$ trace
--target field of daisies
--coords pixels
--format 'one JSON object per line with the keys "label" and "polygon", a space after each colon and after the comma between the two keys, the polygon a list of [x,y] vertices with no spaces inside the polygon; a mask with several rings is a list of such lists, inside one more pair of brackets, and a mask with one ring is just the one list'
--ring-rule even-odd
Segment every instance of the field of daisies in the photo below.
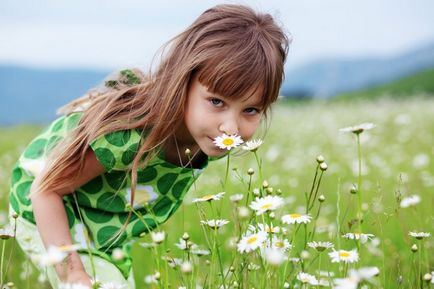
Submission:
{"label": "field of daisies", "polygon": [[[369,102],[345,102],[279,103],[272,112],[268,132],[264,129],[250,142],[240,144],[239,139],[225,136],[218,144],[230,148],[229,156],[211,163],[191,189],[182,206],[167,223],[139,239],[133,248],[135,278],[137,288],[318,288],[434,288],[434,240],[434,214],[432,209],[434,204],[434,98],[415,98],[399,101],[386,99]],[[0,129],[0,209],[1,239],[0,282],[4,288],[50,288],[45,276],[36,269],[15,244],[14,220],[8,218],[8,185],[12,166],[26,145],[39,131],[39,127],[21,126]],[[64,248],[53,248],[50,255],[32,257],[46,266],[61,261],[67,254]],[[94,288],[123,288],[115,284],[101,284],[96,282]],[[112,257],[121,260],[125,256],[115,250]],[[83,288],[76,285],[68,285],[63,288]]]}

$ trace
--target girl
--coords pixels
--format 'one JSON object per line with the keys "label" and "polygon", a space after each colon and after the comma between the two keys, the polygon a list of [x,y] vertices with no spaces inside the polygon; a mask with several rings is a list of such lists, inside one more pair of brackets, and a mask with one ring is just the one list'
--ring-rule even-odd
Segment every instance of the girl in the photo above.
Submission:
{"label": "girl", "polygon": [[[40,135],[35,138],[21,156],[13,172],[10,199],[11,211],[19,214],[17,238],[19,244],[28,255],[44,252],[44,247],[69,245],[79,243],[82,249],[71,253],[62,263],[46,269],[50,283],[56,289],[60,282],[82,283],[91,287],[90,277],[95,275],[100,281],[117,283],[126,288],[134,288],[131,267],[130,247],[133,241],[167,220],[180,205],[187,191],[209,160],[223,156],[226,152],[214,145],[213,140],[221,134],[238,135],[244,140],[250,139],[273,102],[277,99],[284,72],[284,64],[288,47],[288,39],[270,15],[257,13],[248,7],[235,5],[219,5],[206,11],[189,27],[170,42],[170,48],[163,58],[157,70],[146,75],[137,70],[123,70],[118,79],[107,81],[105,91],[90,94],[69,104],[60,110],[64,115],[55,121]],[[125,257],[121,260],[111,257],[114,250],[122,250]],[[133,209],[143,216],[142,220],[132,213]],[[192,154],[184,154],[187,148]]]}

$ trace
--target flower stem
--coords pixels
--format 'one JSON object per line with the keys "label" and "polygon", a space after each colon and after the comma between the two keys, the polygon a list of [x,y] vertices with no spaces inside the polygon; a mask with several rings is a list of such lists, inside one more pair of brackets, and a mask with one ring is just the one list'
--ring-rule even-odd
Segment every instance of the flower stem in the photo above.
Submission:
{"label": "flower stem", "polygon": [[230,156],[230,150],[227,155],[227,159],[226,168],[225,178],[223,188],[224,192],[226,190],[226,186],[229,172]]}
{"label": "flower stem", "polygon": [[362,161],[360,140],[360,136],[361,135],[357,134],[357,141],[358,161],[358,186],[357,190],[358,200],[358,215],[357,217],[359,225],[359,233],[362,233],[362,208],[361,210],[362,204],[362,178],[361,173],[362,165],[361,167]]}
{"label": "flower stem", "polygon": [[4,254],[5,250],[6,240],[3,240],[1,256],[0,259],[1,257],[0,273],[0,285],[3,286],[3,268]]}

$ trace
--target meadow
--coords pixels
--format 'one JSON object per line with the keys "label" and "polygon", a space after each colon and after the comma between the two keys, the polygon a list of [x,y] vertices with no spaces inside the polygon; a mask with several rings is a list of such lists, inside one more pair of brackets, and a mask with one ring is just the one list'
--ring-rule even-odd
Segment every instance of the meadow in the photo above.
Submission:
{"label": "meadow", "polygon": [[[433,288],[434,260],[433,254],[434,204],[434,98],[416,97],[398,100],[391,98],[366,101],[326,102],[279,102],[270,116],[270,127],[266,134],[257,134],[264,142],[255,152],[237,149],[231,150],[229,166],[226,158],[212,162],[186,197],[184,203],[170,220],[156,231],[165,233],[163,240],[149,234],[140,239],[133,247],[135,277],[137,288],[371,288]],[[8,188],[11,169],[24,147],[42,128],[35,126],[0,127],[0,224],[7,224]],[[2,282],[12,288],[50,288],[45,279],[40,275],[11,239],[2,239]],[[343,132],[339,129],[369,122],[376,126],[361,132]]]}

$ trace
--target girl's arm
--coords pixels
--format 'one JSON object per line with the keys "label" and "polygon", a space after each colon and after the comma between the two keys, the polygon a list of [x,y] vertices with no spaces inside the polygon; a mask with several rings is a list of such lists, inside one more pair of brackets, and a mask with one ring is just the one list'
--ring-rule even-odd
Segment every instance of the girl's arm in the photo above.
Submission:
{"label": "girl's arm", "polygon": [[[69,230],[68,221],[63,201],[63,196],[74,192],[76,188],[81,186],[104,172],[104,168],[99,162],[91,149],[88,149],[86,154],[82,173],[78,176],[72,187],[66,187],[56,191],[38,191],[38,184],[39,180],[36,176],[31,188],[31,199],[37,227],[46,248],[52,245],[57,246],[72,245],[72,238]],[[75,283],[82,283],[91,287],[90,279],[86,272],[77,252],[73,252],[65,261],[55,266],[56,271],[61,281]]]}

